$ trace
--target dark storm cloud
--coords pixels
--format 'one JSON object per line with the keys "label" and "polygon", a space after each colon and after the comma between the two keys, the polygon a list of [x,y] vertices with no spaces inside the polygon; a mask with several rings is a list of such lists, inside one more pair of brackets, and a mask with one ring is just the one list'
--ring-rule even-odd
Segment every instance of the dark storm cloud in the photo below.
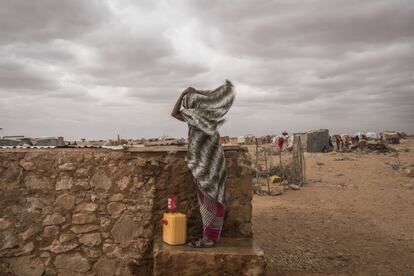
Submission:
{"label": "dark storm cloud", "polygon": [[[232,80],[237,90],[237,98],[223,131],[231,135],[272,133],[286,129],[291,131],[325,127],[337,132],[362,130],[401,129],[413,132],[414,89],[414,5],[409,1],[349,1],[329,0],[295,1],[118,1],[48,0],[28,1],[6,0],[0,6],[0,122],[5,130],[33,135],[48,135],[52,132],[74,138],[82,136],[106,138],[118,134],[133,137],[169,135],[185,136],[185,126],[169,118],[169,111],[180,91],[190,86],[202,89],[214,89],[228,79]],[[45,118],[55,118],[47,124]],[[21,116],[12,116],[17,110]]]}
{"label": "dark storm cloud", "polygon": [[2,0],[0,10],[0,32],[2,35],[0,43],[8,43],[42,41],[46,41],[54,39],[73,39],[102,23],[108,15],[105,6],[102,1],[94,0],[85,1],[81,0],[62,1],[46,0],[27,1],[23,0]]}
{"label": "dark storm cloud", "polygon": [[10,60],[2,59],[4,60],[0,60],[0,87],[6,89],[11,92],[20,91],[25,91],[29,93],[39,93],[39,90],[57,89],[57,84],[50,80],[40,72],[36,71],[35,68],[31,68],[24,64]]}

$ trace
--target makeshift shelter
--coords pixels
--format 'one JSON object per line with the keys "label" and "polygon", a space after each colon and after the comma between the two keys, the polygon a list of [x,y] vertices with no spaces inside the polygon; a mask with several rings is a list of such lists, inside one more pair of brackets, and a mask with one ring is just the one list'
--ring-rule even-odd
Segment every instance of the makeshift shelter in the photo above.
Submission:
{"label": "makeshift shelter", "polygon": [[302,140],[302,145],[306,145],[305,149],[306,149],[307,152],[326,152],[330,150],[329,137],[329,130],[327,129],[319,129],[321,130],[316,130],[307,132],[305,135],[305,139]]}
{"label": "makeshift shelter", "polygon": [[379,134],[376,132],[367,132],[366,135],[367,139],[370,140],[378,140],[379,138]]}
{"label": "makeshift shelter", "polygon": [[385,131],[382,133],[383,141],[388,143],[389,144],[399,144],[400,142],[400,137],[397,132],[393,131]]}

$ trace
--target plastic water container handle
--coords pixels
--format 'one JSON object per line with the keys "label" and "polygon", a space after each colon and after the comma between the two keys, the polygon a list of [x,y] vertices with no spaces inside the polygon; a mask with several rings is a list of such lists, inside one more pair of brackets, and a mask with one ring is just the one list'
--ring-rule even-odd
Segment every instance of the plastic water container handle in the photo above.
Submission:
{"label": "plastic water container handle", "polygon": [[168,223],[169,222],[165,219],[163,217],[160,221],[162,224],[167,225]]}

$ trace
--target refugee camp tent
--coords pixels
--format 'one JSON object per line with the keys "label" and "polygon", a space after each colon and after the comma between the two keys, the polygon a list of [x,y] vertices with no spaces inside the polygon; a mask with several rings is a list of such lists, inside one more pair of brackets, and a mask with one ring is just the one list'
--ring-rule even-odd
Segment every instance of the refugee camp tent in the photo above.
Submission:
{"label": "refugee camp tent", "polygon": [[378,133],[376,132],[367,132],[366,135],[367,139],[378,140],[380,137]]}

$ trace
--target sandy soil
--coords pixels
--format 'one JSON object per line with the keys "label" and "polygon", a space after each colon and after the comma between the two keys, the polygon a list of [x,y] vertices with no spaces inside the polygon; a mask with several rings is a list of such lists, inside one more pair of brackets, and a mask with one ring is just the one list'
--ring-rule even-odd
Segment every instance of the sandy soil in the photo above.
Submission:
{"label": "sandy soil", "polygon": [[[343,153],[332,152],[325,154],[306,154],[307,170],[307,185],[298,191],[291,190],[278,196],[255,196],[253,201],[254,233],[256,242],[264,250],[268,263],[268,275],[414,275],[414,179],[394,169],[388,164],[396,162],[396,153],[379,154]],[[409,138],[396,147],[402,165],[414,165],[414,138]]]}

